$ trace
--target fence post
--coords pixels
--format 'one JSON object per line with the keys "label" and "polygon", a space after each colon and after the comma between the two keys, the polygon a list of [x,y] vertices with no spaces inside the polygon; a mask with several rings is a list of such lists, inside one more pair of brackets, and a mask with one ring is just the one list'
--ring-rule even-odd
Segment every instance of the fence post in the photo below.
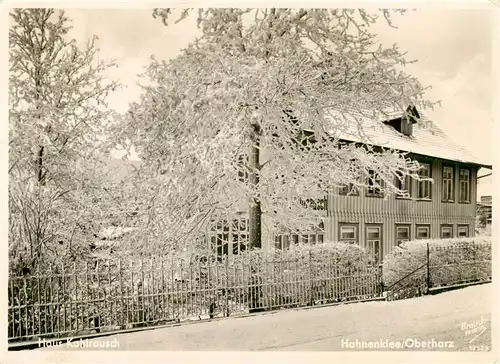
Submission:
{"label": "fence post", "polygon": [[123,288],[122,265],[122,261],[120,257],[118,260],[118,268],[120,291],[120,325],[122,329],[126,329],[126,328],[128,317],[126,317],[125,303],[124,299]]}
{"label": "fence post", "polygon": [[431,283],[430,268],[430,251],[429,242],[427,242],[426,246],[427,250],[426,252],[427,266],[427,292],[428,294],[431,287]]}
{"label": "fence post", "polygon": [[473,279],[471,280],[475,281],[479,280],[478,277],[478,270],[476,256],[476,252],[477,246],[474,246],[472,250],[473,254]]}
{"label": "fence post", "polygon": [[309,280],[310,298],[310,304],[312,307],[314,300],[313,290],[312,271],[312,253],[310,249],[308,250],[309,256]]}
{"label": "fence post", "polygon": [[384,293],[384,289],[383,272],[383,263],[379,264],[380,287],[380,294],[382,297]]}
{"label": "fence post", "polygon": [[[258,256],[261,260],[256,257],[249,256],[249,282],[250,280],[249,293],[250,298],[249,301],[249,312],[251,313],[264,311],[265,309],[266,297],[264,297],[264,293],[267,294],[267,289],[265,293],[262,289],[265,289],[263,280],[260,274],[262,274],[262,268],[267,273],[266,261],[260,252]],[[260,267],[258,266],[258,262],[260,262]]]}
{"label": "fence post", "polygon": [[139,312],[138,310],[139,316],[140,324],[139,328],[145,326],[145,309],[144,284],[145,280],[144,271],[144,257],[141,257],[141,270],[140,281],[138,282],[138,286]]}
{"label": "fence post", "polygon": [[263,255],[266,269],[265,270],[265,277],[266,281],[265,288],[266,295],[267,309],[269,311],[271,311],[273,307],[272,286],[273,281],[271,277],[271,268],[274,269],[274,266],[271,265],[272,261],[273,260],[270,260],[267,252],[266,251]]}
{"label": "fence post", "polygon": [[228,317],[229,317],[229,311],[228,294],[229,296],[228,287],[229,287],[228,280],[229,280],[228,273],[228,257],[226,254],[225,259],[225,310],[226,308],[225,316]]}

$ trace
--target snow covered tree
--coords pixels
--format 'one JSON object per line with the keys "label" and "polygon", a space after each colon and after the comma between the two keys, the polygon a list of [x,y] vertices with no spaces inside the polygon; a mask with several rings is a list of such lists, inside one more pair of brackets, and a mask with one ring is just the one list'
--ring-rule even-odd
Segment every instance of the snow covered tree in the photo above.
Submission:
{"label": "snow covered tree", "polygon": [[[405,113],[409,105],[424,107],[432,105],[423,98],[424,89],[417,80],[402,70],[407,61],[398,47],[383,48],[369,28],[381,17],[392,25],[389,9],[376,14],[361,9],[211,9],[198,9],[197,23],[203,34],[169,62],[153,59],[143,76],[143,93],[139,102],[132,104],[122,130],[121,143],[133,145],[149,170],[151,191],[157,196],[155,214],[159,229],[168,229],[177,238],[187,236],[207,221],[231,217],[246,209],[249,213],[250,247],[261,247],[263,214],[273,230],[299,231],[317,223],[320,215],[314,205],[307,203],[345,185],[366,186],[373,170],[381,177],[371,179],[370,185],[385,193],[400,192],[393,182],[395,174],[417,178],[418,164],[399,151],[372,147],[369,140],[362,144],[344,143],[340,135],[347,130],[354,130],[363,135],[364,119],[382,119],[395,110]],[[155,9],[153,15],[167,24],[176,11],[172,9]],[[190,21],[192,9],[185,9],[176,21]]]}
{"label": "snow covered tree", "polygon": [[115,64],[98,60],[95,36],[81,50],[74,40],[69,39],[70,23],[64,12],[51,9],[16,9],[11,12],[11,26],[9,32],[9,198],[10,219],[9,244],[12,255],[25,258],[25,263],[33,267],[50,252],[53,257],[63,255],[64,247],[69,246],[72,253],[78,255],[72,242],[81,234],[83,242],[89,235],[89,225],[96,217],[94,200],[105,192],[98,187],[103,173],[97,169],[98,157],[106,148],[105,138],[106,130],[111,124],[112,112],[107,109],[106,96],[118,87],[118,83],[105,81],[104,72]]}

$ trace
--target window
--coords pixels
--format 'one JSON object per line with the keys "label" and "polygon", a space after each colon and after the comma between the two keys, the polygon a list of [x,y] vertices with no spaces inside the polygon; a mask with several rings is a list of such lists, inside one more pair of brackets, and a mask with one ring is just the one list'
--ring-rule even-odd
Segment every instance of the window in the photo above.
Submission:
{"label": "window", "polygon": [[381,196],[382,194],[380,187],[381,187],[383,182],[378,173],[373,170],[369,170],[368,173],[368,179],[367,183],[368,185],[367,192],[367,196]]}
{"label": "window", "polygon": [[301,234],[299,235],[300,241],[304,244],[310,244],[312,245],[319,244],[323,243],[324,239],[324,234],[322,230],[321,232],[317,231],[319,232],[314,232]]}
{"label": "window", "polygon": [[239,219],[229,220],[224,220],[213,222],[209,234],[212,248],[216,253],[218,257],[231,254],[236,255],[246,250],[248,243],[248,220],[244,217]]}
{"label": "window", "polygon": [[[291,236],[289,235],[285,235],[281,234],[283,235],[276,235],[275,238],[275,248],[277,249],[284,250],[288,250],[290,247],[291,240]],[[298,243],[298,238],[297,241]]]}
{"label": "window", "polygon": [[470,203],[470,170],[466,169],[460,169],[459,176],[459,202],[466,203]]}
{"label": "window", "polygon": [[248,245],[248,223],[247,219],[243,218],[241,219],[236,219],[232,221],[232,227],[231,231],[232,239],[232,249],[234,256],[246,250]]}
{"label": "window", "polygon": [[[357,196],[359,195],[359,186],[355,183],[347,183],[339,189],[339,193],[340,195]],[[362,180],[360,172],[355,165],[355,161],[353,160],[351,165],[349,165],[349,169],[348,172],[352,177],[356,179],[356,182],[361,183],[362,183]]]}
{"label": "window", "polygon": [[408,224],[402,224],[400,225],[396,225],[396,238],[397,246],[398,246],[405,242],[410,240],[410,225]]}
{"label": "window", "polygon": [[[431,181],[418,181],[418,198],[421,199],[430,199],[432,198],[431,193]],[[429,164],[421,163],[421,168],[419,171],[419,176],[423,178],[431,178],[431,165]]]}
{"label": "window", "polygon": [[458,237],[469,237],[469,226],[467,225],[458,225],[457,229],[457,233]]}
{"label": "window", "polygon": [[445,166],[443,166],[443,177],[442,181],[443,195],[442,201],[445,202],[453,202],[454,200],[454,171],[453,167]]}
{"label": "window", "polygon": [[339,224],[339,241],[347,243],[354,244],[358,242],[357,225],[355,224],[341,224],[343,223]]}
{"label": "window", "polygon": [[300,243],[305,244],[319,244],[323,243],[324,239],[324,224],[322,220],[317,226],[312,228],[310,231],[299,234],[281,234],[275,235],[275,249],[285,250],[289,249],[291,245],[296,245]]}
{"label": "window", "polygon": [[381,263],[381,255],[382,239],[381,226],[367,225],[366,228],[366,247],[367,252],[372,258],[375,263]]}
{"label": "window", "polygon": [[409,198],[411,197],[411,179],[409,176],[405,176],[402,172],[398,171],[396,173],[395,181],[395,185],[398,189],[402,191],[402,193],[398,194],[398,197]]}
{"label": "window", "polygon": [[218,234],[215,236],[211,236],[212,249],[214,249],[218,257],[221,257],[225,255],[228,255],[229,250],[228,243],[228,234]]}
{"label": "window", "polygon": [[417,225],[416,228],[416,239],[429,239],[430,237],[430,226],[428,225]]}
{"label": "window", "polygon": [[357,196],[359,195],[359,191],[357,186],[356,186],[352,183],[350,183],[340,188],[339,194],[341,195],[345,195],[349,196],[352,195]]}
{"label": "window", "polygon": [[453,225],[441,225],[441,234],[440,234],[442,239],[453,238]]}

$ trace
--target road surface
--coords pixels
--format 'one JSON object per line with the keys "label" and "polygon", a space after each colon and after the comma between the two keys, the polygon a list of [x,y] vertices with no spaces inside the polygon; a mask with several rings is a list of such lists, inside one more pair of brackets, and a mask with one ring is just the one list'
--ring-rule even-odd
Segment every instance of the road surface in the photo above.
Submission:
{"label": "road surface", "polygon": [[[160,350],[217,351],[234,350],[243,351],[270,350],[287,351],[398,350],[411,350],[482,351],[491,349],[491,314],[493,299],[493,288],[491,284],[485,284],[434,295],[405,300],[389,302],[380,301],[298,310],[283,310],[278,312],[239,318],[231,318],[138,332],[114,335],[90,340],[92,345],[103,345],[107,342],[113,342],[113,346],[122,350]],[[56,347],[47,347],[39,350],[73,349],[81,343],[72,345],[63,345]]]}

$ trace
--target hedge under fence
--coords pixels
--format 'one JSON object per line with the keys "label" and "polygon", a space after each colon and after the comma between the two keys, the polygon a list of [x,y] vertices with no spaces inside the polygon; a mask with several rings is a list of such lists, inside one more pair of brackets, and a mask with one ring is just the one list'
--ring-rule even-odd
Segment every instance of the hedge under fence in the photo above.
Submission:
{"label": "hedge under fence", "polygon": [[406,242],[395,248],[384,258],[383,267],[383,284],[388,287],[400,281],[405,276],[409,275],[405,280],[405,285],[414,286],[420,285],[423,279],[427,280],[427,265],[429,269],[430,288],[435,287],[478,281],[487,281],[491,279],[492,271],[491,262],[492,256],[491,237],[474,237],[470,238],[462,238],[431,240],[418,240]]}
{"label": "hedge under fence", "polygon": [[111,260],[96,260],[61,266],[53,266],[50,270],[9,277],[8,297],[9,303],[9,341],[35,340],[39,337],[50,338],[73,336],[98,331],[110,331],[196,319],[230,316],[256,311],[306,306],[383,297],[382,277],[386,288],[423,265],[417,274],[409,275],[405,282],[410,287],[421,284],[426,275],[427,247],[429,243],[429,265],[432,286],[490,279],[491,275],[491,240],[486,238],[469,238],[433,241],[418,240],[406,243],[396,248],[386,257],[382,268],[370,262],[370,257],[360,246],[341,243],[325,243],[311,246],[299,245],[290,250],[246,251],[230,258],[212,257],[200,252],[176,253],[145,260],[135,260],[130,257]]}
{"label": "hedge under fence", "polygon": [[227,316],[260,310],[267,310],[377,297],[381,295],[381,268],[371,265],[364,250],[355,245],[325,243],[313,246],[298,246],[290,251],[248,251],[230,259],[204,256],[199,254],[178,254],[138,261],[106,260],[83,263],[62,267],[55,266],[48,272],[30,274],[9,278],[9,341],[30,340],[39,337],[53,338],[71,336],[98,331],[116,330],[193,319]]}

